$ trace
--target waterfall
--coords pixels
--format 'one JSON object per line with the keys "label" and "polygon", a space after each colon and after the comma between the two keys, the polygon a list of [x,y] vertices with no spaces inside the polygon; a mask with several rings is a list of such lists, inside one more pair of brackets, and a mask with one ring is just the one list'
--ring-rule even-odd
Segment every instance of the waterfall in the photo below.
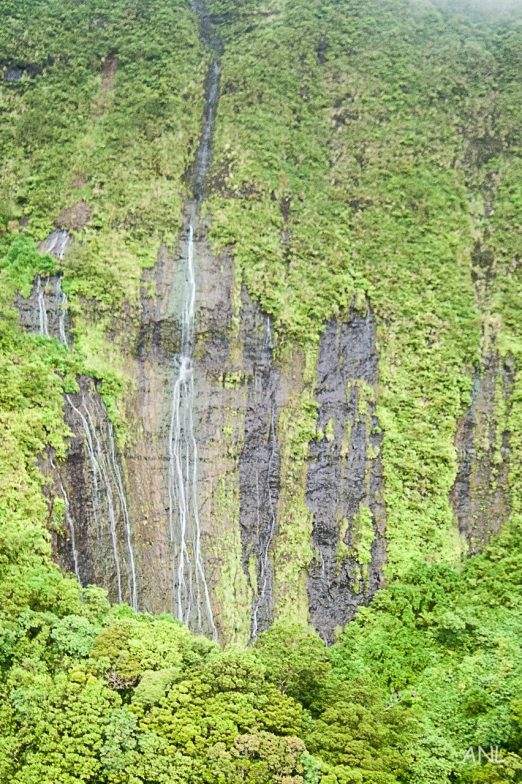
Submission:
{"label": "waterfall", "polygon": [[79,571],[78,552],[76,546],[76,542],[74,521],[71,514],[68,496],[60,478],[60,487],[64,501],[65,507],[65,518],[70,532],[72,553],[73,558],[74,572],[81,587],[81,584]]}
{"label": "waterfall", "polygon": [[211,160],[212,150],[212,138],[217,109],[219,93],[220,69],[220,65],[218,61],[214,61],[211,66],[209,74],[210,82],[205,115],[203,131],[196,156],[195,167],[194,194],[197,200],[201,199],[204,181]]}
{"label": "waterfall", "polygon": [[135,563],[132,542],[132,532],[130,520],[122,478],[120,469],[116,459],[114,430],[111,422],[109,420],[108,425],[109,446],[110,444],[109,455],[112,469],[124,522],[129,556],[131,584],[130,588],[131,602],[132,606],[137,612],[138,608],[137,581]]}
{"label": "waterfall", "polygon": [[[275,534],[277,518],[276,509],[276,505],[273,498],[270,483],[274,458],[276,454],[277,446],[277,441],[275,427],[276,416],[275,407],[275,401],[272,400],[269,442],[270,450],[267,475],[267,491],[269,504],[270,530],[264,546],[261,559],[259,575],[258,594],[253,606],[252,616],[251,639],[253,640],[257,637],[258,629],[258,618],[259,610],[263,603],[266,595],[270,577],[271,567],[269,556],[269,549]],[[271,348],[271,341],[270,322],[267,317],[267,327],[265,333],[265,348]]]}
{"label": "waterfall", "polygon": [[61,282],[62,276],[58,275],[56,283],[56,296],[58,303],[58,325],[59,341],[68,348],[65,326],[65,317],[67,308],[68,300],[67,296],[62,288]]}
{"label": "waterfall", "polygon": [[[36,296],[38,312],[38,328],[39,334],[48,338],[54,337],[57,331],[59,342],[68,347],[65,325],[65,319],[68,300],[67,296],[63,290],[61,284],[61,275],[57,275],[55,287],[55,303],[50,309],[46,301],[45,290],[49,287],[50,281],[49,275],[43,283],[41,275],[37,275],[36,282]],[[51,332],[49,328],[49,319],[51,319]],[[57,321],[57,330],[56,329],[56,319]]]}
{"label": "waterfall", "polygon": [[197,220],[206,176],[211,160],[213,135],[219,95],[220,67],[219,61],[220,45],[213,35],[200,0],[192,0],[192,4],[201,19],[200,36],[203,42],[215,51],[216,57],[209,69],[207,94],[201,139],[196,153],[192,178],[193,200],[190,210],[186,257],[182,259],[184,278],[182,289],[183,305],[181,315],[181,351],[176,357],[171,400],[170,421],[168,437],[168,513],[169,535],[172,552],[173,611],[177,618],[201,633],[211,632],[213,638],[217,640],[217,631],[214,620],[201,549],[201,534],[197,495],[198,453],[194,427],[194,372],[193,353],[196,288],[194,265],[194,224]]}
{"label": "waterfall", "polygon": [[121,570],[117,544],[116,519],[113,500],[113,495],[105,459],[94,425],[91,415],[83,398],[82,403],[86,416],[75,406],[67,394],[66,399],[74,412],[80,419],[86,440],[87,448],[93,479],[94,493],[93,506],[100,508],[101,504],[100,488],[97,480],[101,479],[107,501],[109,524],[115,566],[118,598],[118,602],[122,603],[122,589]]}
{"label": "waterfall", "polygon": [[202,633],[210,626],[213,637],[217,637],[201,551],[201,536],[197,496],[197,468],[198,456],[193,419],[194,397],[194,369],[192,357],[194,326],[196,286],[194,268],[194,246],[193,227],[191,222],[188,233],[181,325],[181,352],[176,358],[176,364],[171,403],[171,413],[169,433],[169,459],[168,482],[169,512],[169,535],[173,553],[173,582],[174,612],[187,626],[196,616],[198,632]]}
{"label": "waterfall", "polygon": [[79,570],[78,551],[77,553],[76,543],[75,526],[73,518],[71,514],[69,499],[61,478],[60,474],[57,470],[51,457],[50,460],[50,465],[56,472],[58,478],[61,494],[62,494],[65,506],[65,519],[69,530],[71,543],[74,572],[79,584],[81,585]]}
{"label": "waterfall", "polygon": [[[68,299],[62,288],[62,276],[60,272],[56,278],[55,289],[55,297],[49,310],[45,298],[45,287],[49,286],[52,279],[48,276],[43,287],[42,278],[38,275],[36,281],[36,292],[39,321],[39,333],[47,337],[57,337],[60,342],[68,348],[68,344],[65,325],[65,321]],[[64,258],[65,254],[75,240],[67,231],[57,229],[38,245],[38,249],[41,254],[49,254],[60,260]],[[51,333],[49,329],[49,318],[51,323]]]}
{"label": "waterfall", "polygon": [[[50,337],[48,329],[48,323],[46,306],[44,293],[44,289],[42,286],[42,281],[39,274],[37,277],[37,290],[36,288],[39,322],[39,334],[48,338]],[[48,285],[49,279],[48,277],[45,285]]]}
{"label": "waterfall", "polygon": [[61,260],[64,258],[65,253],[73,242],[73,237],[64,230],[54,230],[39,246],[39,251],[43,254],[47,253]]}

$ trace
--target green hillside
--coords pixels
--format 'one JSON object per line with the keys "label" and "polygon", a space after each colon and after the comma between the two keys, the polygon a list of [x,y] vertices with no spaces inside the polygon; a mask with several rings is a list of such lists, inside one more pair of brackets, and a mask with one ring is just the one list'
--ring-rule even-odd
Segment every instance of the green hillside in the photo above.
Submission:
{"label": "green hillside", "polygon": [[[522,781],[522,4],[417,0],[103,0],[0,0],[0,784],[462,784]],[[141,416],[176,398],[170,360],[184,354],[176,299],[194,223],[199,251],[193,360],[201,495],[202,554],[186,553],[202,571],[213,634],[173,609],[177,575],[160,582],[174,564],[175,536],[166,526],[167,493],[144,443],[151,442],[171,472],[174,413],[162,408],[157,431]],[[326,535],[313,506],[327,502],[331,488],[310,471],[337,462],[350,513],[337,506]],[[346,359],[355,369],[334,404],[347,412],[341,435],[333,416],[321,425],[321,410]],[[75,433],[66,400],[95,401],[100,418],[84,436]],[[340,336],[342,325],[366,325],[370,356],[345,357]],[[67,334],[49,334],[46,308],[59,284],[65,294]],[[111,437],[106,495],[96,508],[99,476],[102,426]],[[259,464],[269,502],[247,508],[251,486],[244,483]],[[63,257],[42,245],[57,230],[72,243]],[[103,557],[110,530],[122,602],[118,604],[111,556]],[[211,74],[215,63],[220,70],[213,117]],[[211,158],[203,168],[201,151],[206,127]],[[145,314],[161,311],[150,334]],[[81,463],[85,487],[70,474]]]}

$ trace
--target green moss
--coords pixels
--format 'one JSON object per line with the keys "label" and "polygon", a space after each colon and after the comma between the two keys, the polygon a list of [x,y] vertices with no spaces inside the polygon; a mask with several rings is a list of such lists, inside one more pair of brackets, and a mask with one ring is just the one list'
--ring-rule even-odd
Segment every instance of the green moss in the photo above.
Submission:
{"label": "green moss", "polygon": [[211,519],[212,533],[209,539],[209,552],[214,563],[219,564],[215,582],[215,597],[219,606],[219,619],[223,641],[228,645],[246,645],[250,637],[250,621],[252,601],[252,590],[249,586],[243,567],[243,560],[241,536],[239,521],[240,513],[240,503],[238,474],[239,456],[242,446],[242,437],[243,417],[238,417],[232,408],[227,408],[223,432],[227,439],[226,449],[221,453],[220,473],[214,493]]}
{"label": "green moss", "polygon": [[278,531],[274,552],[274,584],[275,618],[307,623],[308,615],[307,588],[307,572],[312,559],[311,544],[312,516],[305,502],[308,444],[315,430],[316,412],[309,390],[305,390],[301,395],[295,394],[280,414],[278,428],[284,436],[281,440],[281,486],[278,507]]}
{"label": "green moss", "polygon": [[333,418],[332,418],[326,423],[324,435],[327,441],[330,442],[334,440],[335,434],[335,422]]}
{"label": "green moss", "polygon": [[243,385],[244,381],[244,375],[239,371],[227,373],[224,378],[223,384],[226,389],[238,389]]}
{"label": "green moss", "polygon": [[[350,302],[364,315],[369,301],[377,332],[380,361],[378,388],[358,395],[359,416],[365,417],[376,392],[377,412],[383,433],[382,452],[387,514],[388,576],[403,573],[414,561],[458,561],[465,547],[458,534],[448,496],[457,472],[454,438],[457,420],[469,400],[471,368],[480,353],[480,313],[470,270],[470,258],[481,204],[472,198],[461,164],[467,148],[462,131],[475,106],[486,106],[492,64],[511,34],[493,20],[455,21],[424,4],[413,14],[405,1],[332,4],[292,2],[261,16],[216,0],[209,5],[216,14],[227,12],[227,24],[219,29],[224,38],[223,85],[215,143],[214,170],[218,184],[211,197],[212,235],[216,248],[231,247],[247,288],[273,318],[280,339],[315,345],[328,319],[347,317]],[[518,89],[508,79],[506,91]],[[248,28],[249,13],[256,21]]]}
{"label": "green moss", "polygon": [[356,559],[363,567],[367,567],[371,563],[372,545],[375,537],[374,532],[372,511],[361,502],[359,510],[359,514],[354,517],[352,523],[352,538],[353,548]]}
{"label": "green moss", "polygon": [[[9,163],[0,169],[0,204],[4,205],[0,222],[23,219],[28,225],[24,232],[41,241],[59,220],[77,239],[64,262],[63,284],[74,325],[75,346],[84,361],[84,370],[102,381],[101,389],[111,417],[118,427],[120,439],[124,437],[125,402],[134,392],[125,359],[135,345],[140,316],[140,277],[143,269],[154,265],[160,243],[176,243],[184,201],[183,177],[196,149],[203,103],[205,60],[199,43],[197,18],[182,0],[167,4],[154,0],[138,11],[127,1],[76,4],[70,0],[56,0],[51,4],[33,3],[4,8],[0,45],[4,62],[15,60],[30,66],[20,83],[0,82],[0,109],[5,120],[0,133],[0,156]],[[74,206],[83,201],[88,207],[84,221],[73,220]],[[29,278],[21,284],[28,294]]]}

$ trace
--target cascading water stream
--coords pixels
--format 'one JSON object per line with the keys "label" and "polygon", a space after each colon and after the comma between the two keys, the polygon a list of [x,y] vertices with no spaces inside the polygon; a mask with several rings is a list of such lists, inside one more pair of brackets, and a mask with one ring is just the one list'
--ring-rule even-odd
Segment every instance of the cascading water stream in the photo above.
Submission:
{"label": "cascading water stream", "polygon": [[[47,311],[46,307],[44,291],[44,287],[42,287],[41,275],[37,275],[37,286],[36,290],[38,310],[39,320],[39,333],[48,338],[50,337],[48,327]],[[45,286],[48,285],[48,277]]]}
{"label": "cascading water stream", "polygon": [[213,49],[216,55],[208,74],[208,88],[201,139],[196,153],[192,181],[194,198],[190,210],[186,255],[182,260],[183,282],[182,286],[181,339],[180,353],[176,356],[171,401],[171,412],[168,439],[169,462],[168,477],[168,504],[169,536],[173,554],[173,610],[179,619],[203,633],[210,632],[215,640],[217,635],[201,549],[201,533],[197,495],[198,453],[194,424],[194,370],[193,353],[196,286],[194,263],[194,226],[198,224],[199,210],[206,176],[211,160],[213,134],[219,94],[220,66],[219,62],[220,44],[214,36],[201,0],[192,0],[192,6],[201,19],[200,34],[203,43]]}
{"label": "cascading water stream", "polygon": [[[68,299],[62,288],[62,274],[60,273],[56,276],[55,291],[55,297],[49,309],[45,294],[52,279],[48,275],[44,284],[41,275],[36,276],[36,296],[38,312],[38,332],[45,337],[58,337],[59,341],[68,348],[68,344],[65,325],[65,321]],[[49,254],[60,260],[64,258],[66,252],[75,240],[66,230],[55,230],[39,245],[38,249],[41,254]],[[48,327],[51,323],[51,331]]]}
{"label": "cascading water stream", "polygon": [[65,518],[70,532],[71,540],[71,545],[73,560],[74,572],[81,587],[81,582],[79,568],[78,552],[76,546],[75,525],[71,514],[68,496],[60,478],[60,487],[64,501],[65,507]]}
{"label": "cascading water stream", "polygon": [[213,637],[217,636],[201,552],[201,536],[197,496],[197,472],[198,454],[193,422],[194,394],[194,372],[192,354],[194,327],[196,285],[194,267],[194,248],[193,225],[189,225],[185,268],[181,330],[181,351],[176,360],[176,372],[173,386],[169,435],[169,463],[168,484],[169,506],[169,534],[173,552],[173,579],[174,611],[178,618],[188,625],[196,616],[198,632],[203,632],[210,627]]}
{"label": "cascading water stream", "polygon": [[[38,313],[38,333],[47,338],[56,337],[56,318],[57,320],[57,329],[59,342],[68,347],[65,324],[65,318],[67,309],[68,299],[61,285],[61,275],[57,275],[55,287],[55,299],[52,307],[48,309],[48,303],[46,299],[46,291],[49,287],[50,281],[49,275],[44,281],[40,275],[36,276],[36,298]],[[51,318],[51,332],[49,328],[49,321]]]}
{"label": "cascading water stream", "polygon": [[137,579],[134,555],[132,543],[132,531],[121,472],[116,458],[114,430],[110,420],[108,424],[109,450],[109,455],[124,522],[129,557],[131,585],[130,584],[131,604],[137,612],[138,608]]}
{"label": "cascading water stream", "polygon": [[[270,530],[263,549],[260,566],[259,583],[258,595],[253,605],[251,633],[251,640],[256,639],[258,632],[258,619],[259,611],[263,604],[266,597],[270,576],[271,566],[269,558],[269,550],[275,534],[277,521],[276,509],[276,505],[273,498],[270,483],[274,459],[276,455],[277,445],[277,440],[275,428],[276,417],[275,406],[275,402],[272,400],[269,442],[270,448],[267,476],[267,490],[270,521]],[[268,326],[265,332],[265,340],[267,336],[271,340],[269,321]]]}
{"label": "cascading water stream", "polygon": [[90,428],[92,443],[95,445],[97,454],[97,462],[100,468],[105,487],[107,501],[109,521],[109,526],[116,567],[118,588],[118,601],[122,603],[122,591],[121,570],[118,553],[117,530],[117,520],[115,510],[114,499],[109,474],[109,469],[106,463],[104,451],[102,449],[90,412],[83,398],[82,405],[87,415],[87,421]]}
{"label": "cascading water stream", "polygon": [[217,60],[212,63],[209,74],[209,87],[205,117],[203,130],[199,147],[197,151],[195,164],[194,193],[196,199],[200,200],[202,195],[203,187],[207,171],[211,161],[212,151],[212,139],[217,110],[219,92],[220,72],[220,65]]}
{"label": "cascading water stream", "polygon": [[73,237],[65,230],[55,230],[40,245],[39,249],[41,253],[47,253],[61,260],[64,258],[65,253],[73,242]]}
{"label": "cascading water stream", "polygon": [[198,452],[194,424],[194,402],[195,398],[193,348],[196,295],[194,227],[199,225],[199,206],[203,197],[203,189],[212,154],[212,142],[219,95],[220,67],[219,59],[221,44],[215,36],[201,0],[192,0],[191,5],[200,18],[200,36],[203,43],[214,51],[215,56],[208,73],[208,87],[200,142],[196,153],[192,178],[193,200],[189,207],[189,223],[185,257],[181,261],[182,282],[181,337],[180,353],[176,356],[172,391],[168,443],[169,462],[168,473],[168,511],[169,535],[173,556],[172,564],[173,612],[179,619],[201,633],[210,633],[215,640],[217,635],[201,549],[201,533],[197,489],[198,467]]}
{"label": "cascading water stream", "polygon": [[74,520],[71,514],[69,499],[60,475],[56,468],[56,467],[51,457],[50,461],[50,465],[57,474],[61,493],[64,501],[65,509],[65,518],[70,534],[74,573],[81,587],[81,584],[79,569],[78,552],[76,546],[76,536]]}
{"label": "cascading water stream", "polygon": [[100,509],[101,501],[98,479],[101,478],[105,491],[107,502],[110,530],[116,575],[118,602],[122,603],[122,586],[120,562],[117,545],[116,522],[112,490],[105,462],[105,458],[98,439],[92,418],[84,400],[82,400],[82,406],[86,412],[86,416],[75,406],[67,394],[66,399],[74,412],[80,419],[86,440],[88,454],[93,477],[94,495],[94,507]]}
{"label": "cascading water stream", "polygon": [[56,287],[56,297],[58,301],[58,326],[59,340],[67,349],[68,345],[65,326],[65,317],[67,309],[68,299],[62,288],[61,281],[62,277],[60,274],[57,278]]}

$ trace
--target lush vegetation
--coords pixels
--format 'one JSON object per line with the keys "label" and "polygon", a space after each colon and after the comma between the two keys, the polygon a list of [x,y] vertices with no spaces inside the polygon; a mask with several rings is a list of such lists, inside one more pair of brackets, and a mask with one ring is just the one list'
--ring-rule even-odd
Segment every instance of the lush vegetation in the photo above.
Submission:
{"label": "lush vegetation", "polygon": [[[479,13],[484,4],[368,0],[337,2],[240,3],[212,0],[209,7],[221,18],[225,49],[210,206],[216,247],[232,245],[244,282],[273,317],[281,339],[315,345],[327,320],[345,313],[351,301],[364,304],[367,296],[377,319],[381,385],[376,405],[384,432],[383,451],[387,506],[388,574],[402,574],[414,559],[458,561],[462,550],[448,498],[456,473],[454,438],[457,418],[469,402],[470,378],[462,368],[480,367],[494,348],[520,357],[519,273],[518,262],[521,105],[520,70],[520,7],[493,15]],[[518,465],[519,392],[515,393],[509,413],[512,448]]]}
{"label": "lush vegetation", "polygon": [[[522,532],[508,529],[483,555],[470,559],[461,572],[446,566],[421,567],[377,594],[370,608],[363,609],[330,651],[306,626],[276,624],[250,649],[222,649],[205,638],[196,637],[171,617],[137,614],[126,606],[110,607],[101,588],[91,587],[81,591],[75,581],[59,573],[32,535],[14,540],[3,534],[0,579],[2,614],[0,625],[0,782],[102,783],[106,782],[216,784],[252,783],[371,784],[522,781]],[[479,745],[491,756],[490,747],[497,748],[492,762],[477,759]],[[475,758],[463,761],[471,746]]]}
{"label": "lush vegetation", "polygon": [[[522,36],[520,12],[486,17],[469,7],[400,0],[288,0],[284,2],[213,0],[208,4],[224,44],[221,96],[208,204],[216,247],[231,246],[244,284],[274,318],[281,344],[297,341],[313,359],[323,322],[369,300],[376,317],[381,358],[378,414],[383,428],[390,582],[358,616],[330,651],[305,625],[275,624],[251,649],[221,648],[171,620],[110,606],[101,588],[81,588],[51,562],[49,530],[62,523],[63,507],[46,504],[38,458],[46,451],[63,458],[68,434],[62,419],[62,393],[75,389],[77,372],[89,372],[100,378],[113,419],[122,419],[127,385],[123,358],[133,340],[142,268],[153,265],[159,244],[175,242],[186,192],[183,180],[198,141],[207,56],[199,43],[197,17],[183,0],[0,0],[0,67],[23,72],[22,80],[0,82],[0,783],[193,784],[359,784],[429,784],[522,781],[522,656],[521,399],[519,378],[508,406],[500,396],[495,404],[511,434],[511,522],[483,554],[463,562],[448,495],[456,474],[455,423],[469,401],[471,366],[481,367],[492,348],[520,363],[522,348],[520,253],[522,89],[520,83]],[[35,275],[55,273],[59,263],[35,250],[57,221],[78,240],[62,269],[75,325],[75,351],[18,330],[15,293],[27,296]],[[314,402],[304,397],[297,415],[285,411],[289,434],[282,458],[301,470],[314,426]],[[478,747],[498,747],[499,761],[478,760]],[[115,329],[114,313],[124,310],[127,329]]]}
{"label": "lush vegetation", "polygon": [[[58,224],[77,238],[63,271],[63,282],[75,328],[75,344],[87,371],[103,381],[103,392],[116,423],[122,418],[122,401],[131,382],[125,371],[125,352],[133,345],[140,309],[140,281],[142,269],[153,265],[161,242],[174,242],[180,227],[184,193],[183,177],[197,146],[203,101],[203,84],[206,64],[199,41],[197,20],[184,2],[73,2],[66,0],[16,3],[3,0],[0,6],[3,21],[0,37],[0,160],[0,231],[19,231],[39,242]],[[115,317],[125,313],[125,330]]]}

